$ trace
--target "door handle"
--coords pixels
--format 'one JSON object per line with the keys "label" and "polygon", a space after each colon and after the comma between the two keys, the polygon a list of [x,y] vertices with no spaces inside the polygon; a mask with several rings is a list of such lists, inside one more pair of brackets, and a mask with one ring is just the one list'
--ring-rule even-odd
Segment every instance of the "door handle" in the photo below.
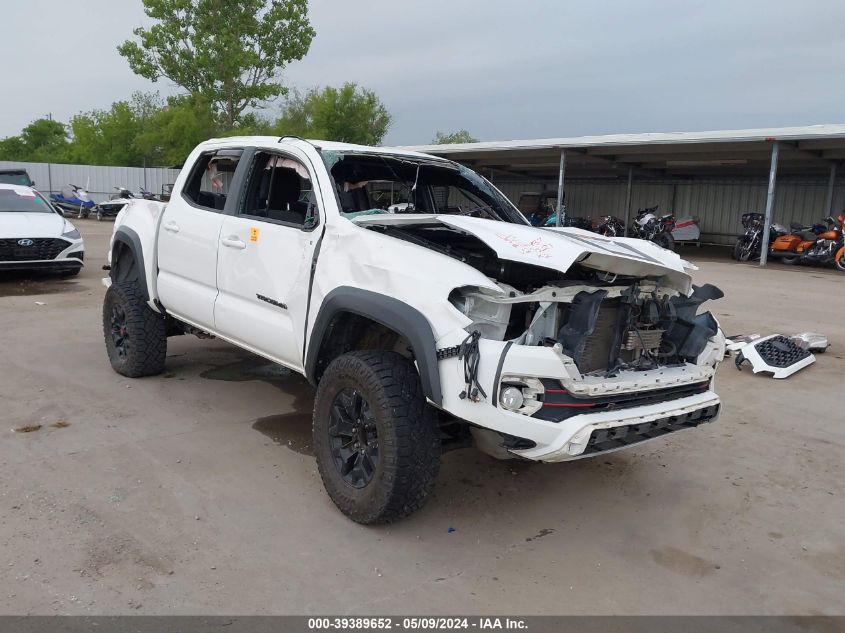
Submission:
{"label": "door handle", "polygon": [[163,228],[168,231],[174,233],[178,233],[180,229],[178,225],[174,222],[173,221],[169,221],[163,225]]}
{"label": "door handle", "polygon": [[239,249],[241,250],[246,248],[246,244],[242,241],[237,237],[237,236],[233,235],[226,238],[222,238],[221,241],[222,244],[227,247]]}

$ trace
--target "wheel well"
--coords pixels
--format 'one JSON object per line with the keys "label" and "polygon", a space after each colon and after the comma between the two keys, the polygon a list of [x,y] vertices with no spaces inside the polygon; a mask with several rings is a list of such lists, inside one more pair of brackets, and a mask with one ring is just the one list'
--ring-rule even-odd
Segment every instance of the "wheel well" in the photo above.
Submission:
{"label": "wheel well", "polygon": [[134,254],[131,248],[122,241],[117,241],[114,246],[110,274],[113,282],[130,281],[134,281],[138,279],[138,271]]}
{"label": "wheel well", "polygon": [[349,352],[367,350],[380,350],[393,351],[413,360],[413,351],[409,342],[402,334],[370,318],[346,311],[341,311],[334,315],[320,344],[314,376],[318,383],[327,366],[337,357]]}

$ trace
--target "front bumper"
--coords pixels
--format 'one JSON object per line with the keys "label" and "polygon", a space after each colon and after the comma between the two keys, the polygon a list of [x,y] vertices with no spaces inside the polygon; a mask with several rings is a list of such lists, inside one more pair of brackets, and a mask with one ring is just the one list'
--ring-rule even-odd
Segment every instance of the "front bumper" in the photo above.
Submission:
{"label": "front bumper", "polygon": [[[464,387],[463,362],[455,358],[443,359],[439,365],[445,410],[475,426],[498,433],[510,454],[532,460],[552,462],[572,460],[620,449],[717,419],[721,400],[712,389],[713,365],[687,365],[644,372],[633,372],[607,379],[580,376],[574,366],[551,348],[514,345],[506,352],[504,343],[482,340],[480,346],[479,380],[488,397],[477,402],[459,396]],[[524,376],[540,378],[545,384],[554,381],[567,388],[558,391],[582,398],[584,403],[602,403],[574,405],[585,408],[557,409],[553,407],[571,407],[548,392],[544,394],[544,407],[533,416],[504,409],[496,400],[497,388],[504,376]],[[555,413],[543,416],[544,410]],[[566,416],[556,414],[567,410]]]}
{"label": "front bumper", "polygon": [[[70,240],[63,238],[61,239],[68,244],[53,258],[45,259],[15,259],[14,256],[0,257],[0,270],[78,270],[84,266],[84,243],[82,239]],[[42,256],[49,253],[40,253]]]}
{"label": "front bumper", "polygon": [[4,261],[0,263],[0,270],[76,270],[82,268],[84,264],[80,259],[70,259],[65,259],[10,262]]}

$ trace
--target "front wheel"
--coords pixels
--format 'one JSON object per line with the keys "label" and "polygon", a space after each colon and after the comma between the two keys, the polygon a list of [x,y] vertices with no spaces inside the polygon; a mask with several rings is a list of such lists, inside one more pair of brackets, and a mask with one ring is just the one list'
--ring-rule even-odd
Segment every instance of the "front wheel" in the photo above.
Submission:
{"label": "front wheel", "polygon": [[836,268],[841,271],[845,271],[845,247],[841,247],[837,252],[835,256],[834,263]]}
{"label": "front wheel", "polygon": [[313,442],[319,471],[326,490],[333,502],[347,517],[361,524],[385,523],[407,516],[422,506],[433,488],[440,464],[440,439],[434,412],[427,404],[416,368],[411,361],[394,352],[366,351],[346,354],[332,361],[321,378],[315,400],[313,419]]}
{"label": "front wheel", "polygon": [[131,378],[159,374],[164,370],[167,342],[165,321],[162,315],[152,310],[146,301],[136,281],[126,281],[111,284],[106,293],[103,306],[103,329],[106,348],[111,365],[117,373]]}

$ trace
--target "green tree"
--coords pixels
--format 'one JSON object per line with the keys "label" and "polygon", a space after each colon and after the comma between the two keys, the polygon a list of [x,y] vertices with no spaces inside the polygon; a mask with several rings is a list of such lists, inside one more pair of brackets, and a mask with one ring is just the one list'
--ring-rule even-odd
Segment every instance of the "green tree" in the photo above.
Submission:
{"label": "green tree", "polygon": [[171,98],[166,106],[157,111],[145,131],[138,135],[135,140],[135,145],[142,154],[147,157],[148,164],[171,165],[182,165],[192,149],[201,142],[218,135],[219,123],[210,102],[204,97],[183,97]]}
{"label": "green tree", "polygon": [[64,124],[50,119],[42,118],[33,121],[24,128],[19,136],[8,137],[0,141],[0,160],[8,160],[42,162],[67,162],[69,147],[67,128]]}
{"label": "green tree", "polygon": [[360,88],[354,83],[346,83],[340,88],[327,87],[323,89],[313,88],[304,93],[294,90],[287,99],[281,116],[277,122],[276,131],[279,135],[290,135],[370,145],[380,144],[390,125],[391,117],[387,110],[375,93],[364,88]]}
{"label": "green tree", "polygon": [[135,92],[129,101],[114,102],[109,110],[97,110],[76,115],[71,120],[70,126],[73,136],[73,142],[70,155],[73,161],[77,163],[120,166],[142,166],[148,157],[135,140],[154,124],[155,117],[162,107],[162,102],[157,93],[149,93]]}
{"label": "green tree", "polygon": [[146,14],[157,22],[149,28],[138,27],[134,31],[140,42],[128,40],[118,47],[118,52],[126,58],[133,72],[153,81],[163,77],[184,88],[192,94],[206,98],[221,112],[227,128],[234,128],[246,108],[257,107],[284,93],[284,89],[274,78],[291,61],[301,59],[307,52],[315,33],[308,19],[307,0],[142,0]]}
{"label": "green tree", "polygon": [[436,134],[432,142],[434,144],[446,144],[469,143],[474,143],[479,141],[471,135],[467,130],[463,129],[452,133],[446,134],[439,131]]}

